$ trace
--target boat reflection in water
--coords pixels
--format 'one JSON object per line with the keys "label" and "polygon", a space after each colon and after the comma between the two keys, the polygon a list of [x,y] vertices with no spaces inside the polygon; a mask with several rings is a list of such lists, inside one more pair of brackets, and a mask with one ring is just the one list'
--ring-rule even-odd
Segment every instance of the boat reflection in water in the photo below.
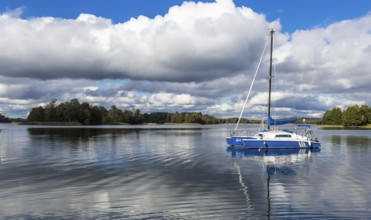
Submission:
{"label": "boat reflection in water", "polygon": [[227,152],[231,153],[232,157],[248,157],[246,158],[253,157],[270,157],[268,156],[280,158],[279,156],[285,157],[286,156],[292,156],[297,157],[297,159],[303,158],[301,159],[310,158],[312,154],[312,153],[316,153],[320,152],[320,148],[308,149],[274,149],[270,148],[264,149],[266,148],[254,149],[240,148],[232,147],[232,146],[227,148]]}
{"label": "boat reflection in water", "polygon": [[294,169],[297,169],[301,167],[305,167],[309,168],[309,165],[312,161],[314,155],[320,152],[320,148],[310,149],[273,149],[269,148],[265,149],[250,149],[242,148],[228,147],[226,152],[230,152],[232,157],[236,159],[246,160],[250,160],[259,161],[267,169],[267,173],[268,177],[276,174],[291,175],[295,173]]}
{"label": "boat reflection in water", "polygon": [[[298,189],[302,183],[298,182],[311,169],[309,169],[315,155],[319,153],[321,149],[274,149],[270,148],[266,149],[248,149],[244,148],[228,147],[227,152],[231,153],[233,164],[237,173],[241,189],[246,199],[247,207],[247,211],[250,212],[257,209],[256,203],[266,203],[266,210],[260,210],[268,219],[272,218],[279,217],[279,213],[291,213],[290,216],[295,218],[294,209],[299,213],[303,213],[301,209],[306,207],[300,207],[298,204],[302,203],[296,200],[299,196],[295,195]],[[261,193],[253,193],[258,189],[266,193],[263,197]],[[256,178],[257,177],[266,175],[266,179]],[[260,195],[260,198],[256,198],[256,195]],[[260,184],[261,188],[255,186]]]}

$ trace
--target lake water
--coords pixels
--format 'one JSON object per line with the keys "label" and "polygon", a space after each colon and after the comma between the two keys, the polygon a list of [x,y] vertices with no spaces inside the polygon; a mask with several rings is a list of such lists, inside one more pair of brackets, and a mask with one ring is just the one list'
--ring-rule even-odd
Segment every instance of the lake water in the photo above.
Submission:
{"label": "lake water", "polygon": [[[233,125],[205,126],[150,126],[50,127],[38,127],[1,124],[0,137],[0,219],[249,219],[326,218],[363,219],[371,217],[371,130],[325,130],[315,129],[315,135],[322,141],[322,150],[315,152],[302,150],[295,152],[234,151],[227,147],[225,140]],[[251,130],[257,130],[257,126],[247,126]]]}

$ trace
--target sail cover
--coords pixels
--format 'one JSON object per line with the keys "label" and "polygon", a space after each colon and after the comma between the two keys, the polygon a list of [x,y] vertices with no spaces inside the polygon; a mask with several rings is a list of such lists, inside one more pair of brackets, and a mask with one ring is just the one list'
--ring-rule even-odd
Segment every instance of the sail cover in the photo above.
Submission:
{"label": "sail cover", "polygon": [[268,125],[281,125],[291,123],[293,123],[298,120],[296,118],[286,119],[281,119],[277,120],[279,119],[276,120],[272,118],[269,115],[268,118]]}

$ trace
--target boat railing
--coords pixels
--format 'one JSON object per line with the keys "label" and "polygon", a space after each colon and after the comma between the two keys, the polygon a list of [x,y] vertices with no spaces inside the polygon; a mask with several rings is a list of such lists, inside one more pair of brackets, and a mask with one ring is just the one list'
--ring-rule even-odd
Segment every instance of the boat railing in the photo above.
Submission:
{"label": "boat railing", "polygon": [[304,136],[308,138],[311,138],[311,136],[313,132],[310,128],[310,125],[299,125],[294,129],[294,133],[298,134],[302,136]]}
{"label": "boat railing", "polygon": [[230,131],[230,135],[231,137],[236,136],[249,136],[249,132],[246,130],[240,130],[236,129],[238,130],[232,130]]}

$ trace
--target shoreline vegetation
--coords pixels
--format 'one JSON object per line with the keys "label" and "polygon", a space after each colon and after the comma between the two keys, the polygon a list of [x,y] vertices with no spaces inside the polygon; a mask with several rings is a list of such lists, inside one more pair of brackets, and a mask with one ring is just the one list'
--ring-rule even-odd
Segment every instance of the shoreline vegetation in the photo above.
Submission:
{"label": "shoreline vegetation", "polygon": [[[17,124],[24,125],[31,125],[50,126],[88,126],[83,124],[74,122],[29,122],[23,121],[25,122],[20,122]],[[122,126],[129,125],[127,126],[138,125],[155,126],[160,125],[204,125],[200,123],[165,123],[161,124],[157,123],[150,123],[134,124],[122,123],[119,123],[115,124],[100,124],[96,126],[113,125]]]}
{"label": "shoreline vegetation", "polygon": [[[18,122],[18,124],[23,125],[48,126],[87,126],[85,125],[80,123],[72,122],[29,122],[23,121],[25,122]],[[328,130],[355,129],[366,130],[370,129],[371,131],[371,124],[370,124],[363,126],[358,126],[346,127],[342,125],[324,125],[320,124],[319,123],[318,128]],[[144,123],[142,124],[137,124],[140,125],[152,126],[163,125],[202,125],[204,124],[198,123],[166,123],[162,124],[154,123]],[[120,123],[116,124],[101,124],[102,126],[105,125],[112,125],[123,126],[127,125],[131,126],[133,124],[123,123]],[[246,124],[258,124],[260,123],[256,123],[250,122],[252,123],[243,123]],[[223,124],[236,124],[234,123],[220,123]]]}
{"label": "shoreline vegetation", "polygon": [[[52,100],[48,105],[32,108],[26,120],[20,120],[19,123],[25,125],[55,125],[66,126],[101,125],[136,125],[181,124],[185,125],[190,124],[217,124],[236,123],[238,118],[218,118],[209,115],[205,115],[200,112],[180,112],[171,113],[165,112],[143,113],[138,109],[130,110],[124,110],[117,108],[114,104],[110,109],[100,106],[96,106],[85,102],[81,103],[76,99],[73,99],[69,102],[57,103],[57,100]],[[260,123],[260,120],[254,120],[242,119],[240,123]]]}
{"label": "shoreline vegetation", "polygon": [[[110,109],[100,106],[96,106],[85,102],[81,103],[76,99],[72,99],[70,102],[58,103],[55,99],[45,106],[39,106],[31,109],[27,119],[10,119],[0,114],[0,122],[5,123],[15,122],[21,125],[59,126],[74,126],[97,125],[193,125],[216,124],[235,124],[239,118],[219,118],[209,115],[205,115],[200,112],[180,112],[171,113],[165,112],[143,113],[138,109],[130,110],[124,110],[118,109],[114,104]],[[371,129],[371,107],[364,105],[361,106],[355,105],[343,110],[339,108],[334,108],[325,112],[322,118],[306,118],[304,123],[313,124],[317,124],[320,129]],[[242,118],[240,124],[260,124],[262,120],[253,120]],[[303,123],[303,118],[299,118],[297,123]]]}
{"label": "shoreline vegetation", "polygon": [[[190,125],[219,124],[234,124],[238,121],[238,117],[230,118],[219,118],[198,112],[179,112],[171,113],[165,112],[143,113],[138,109],[130,110],[124,110],[117,108],[114,104],[110,109],[100,106],[96,106],[85,102],[81,103],[77,99],[73,99],[69,102],[59,103],[54,99],[48,105],[32,108],[26,120],[17,120],[21,125],[62,126],[73,126],[96,125],[159,125],[163,124],[168,125],[177,125],[175,124]],[[242,118],[240,122],[242,124],[260,124],[262,120],[254,120]],[[318,123],[320,119],[316,118],[306,118],[307,123]],[[301,117],[298,121],[302,121]]]}
{"label": "shoreline vegetation", "polygon": [[371,107],[364,105],[361,106],[355,105],[350,106],[343,110],[337,107],[332,109],[325,112],[321,120],[320,126],[325,129],[340,129],[344,128],[355,129],[371,129]]}
{"label": "shoreline vegetation", "polygon": [[6,117],[0,113],[0,123],[11,123],[12,121],[10,118]]}
{"label": "shoreline vegetation", "polygon": [[319,128],[324,129],[330,130],[334,129],[332,130],[339,129],[371,129],[371,124],[367,124],[369,125],[359,126],[350,126],[346,127],[343,125],[318,125]]}

